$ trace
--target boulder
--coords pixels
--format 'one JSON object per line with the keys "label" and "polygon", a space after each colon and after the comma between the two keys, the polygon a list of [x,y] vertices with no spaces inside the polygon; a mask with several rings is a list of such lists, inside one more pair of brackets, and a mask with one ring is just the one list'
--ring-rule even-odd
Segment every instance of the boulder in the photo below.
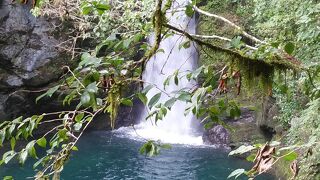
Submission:
{"label": "boulder", "polygon": [[217,125],[212,128],[205,131],[203,135],[203,139],[206,144],[224,146],[229,146],[232,148],[237,147],[243,144],[252,143],[262,143],[266,141],[266,137],[265,136],[256,122],[255,112],[248,109],[242,108],[242,112],[240,117],[236,119],[232,119],[226,118],[224,121],[229,128],[228,130],[221,125]]}
{"label": "boulder", "polygon": [[59,44],[65,41],[67,37],[63,35],[58,37],[53,34],[64,34],[52,24],[57,24],[59,20],[42,17],[35,18],[30,12],[29,5],[11,4],[11,0],[4,0],[0,8],[0,86],[0,90],[15,89],[21,87],[36,87],[45,85],[59,77],[63,71],[61,66],[73,64],[72,63],[70,56],[65,52],[59,48]]}
{"label": "boulder", "polygon": [[0,120],[11,118],[26,113],[32,112],[38,106],[34,106],[34,97],[40,94],[27,93],[24,90],[23,93],[19,93],[20,90],[46,89],[49,83],[56,81],[63,73],[62,67],[66,65],[73,65],[75,61],[71,59],[70,54],[59,48],[59,44],[67,40],[66,33],[61,32],[54,24],[60,23],[58,19],[42,17],[34,17],[30,11],[30,5],[23,5],[18,3],[14,3],[10,0],[4,0],[0,2]]}
{"label": "boulder", "polygon": [[221,125],[217,125],[212,128],[204,132],[203,137],[203,139],[204,143],[214,145],[229,145],[230,143],[230,133]]}
{"label": "boulder", "polygon": [[[48,112],[55,112],[65,110],[73,110],[76,106],[78,102],[74,102],[68,107],[62,106],[62,102],[65,95],[57,93],[51,98],[43,98],[36,104],[35,99],[45,91],[38,93],[39,89],[45,90],[55,85],[58,79],[63,73],[62,67],[66,65],[73,66],[76,60],[71,60],[71,54],[61,49],[60,44],[67,41],[70,35],[64,31],[69,31],[73,23],[64,22],[62,28],[58,28],[55,25],[63,23],[59,19],[52,17],[34,17],[30,12],[30,6],[31,0],[27,5],[16,3],[12,3],[12,0],[2,0],[0,3],[0,122],[6,120],[10,120],[20,116],[26,117],[36,114],[40,114]],[[140,107],[144,108],[140,101],[136,100],[134,103],[134,108],[130,107],[120,106],[119,113],[116,123],[116,128],[123,126],[129,126],[135,123],[139,118]],[[93,130],[101,129],[102,130],[111,129],[108,114],[101,114],[95,120],[89,128]],[[92,48],[96,42],[86,42],[82,40],[75,46],[85,48]],[[50,124],[39,131],[40,134],[50,129]],[[136,87],[130,87],[128,93],[132,93]]]}

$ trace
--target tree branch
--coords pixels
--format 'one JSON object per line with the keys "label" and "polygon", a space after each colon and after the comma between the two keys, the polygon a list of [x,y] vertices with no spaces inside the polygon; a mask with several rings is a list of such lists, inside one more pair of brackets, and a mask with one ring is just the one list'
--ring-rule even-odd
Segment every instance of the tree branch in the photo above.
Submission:
{"label": "tree branch", "polygon": [[259,60],[256,58],[251,57],[242,53],[235,51],[231,49],[222,48],[222,47],[214,45],[197,38],[186,32],[180,29],[169,24],[165,24],[162,26],[164,26],[187,37],[190,40],[195,42],[201,46],[205,46],[209,48],[214,51],[224,52],[235,57],[235,58],[244,59],[256,62],[257,63],[262,63],[267,66],[274,66],[274,65],[289,69],[298,70],[302,68],[298,64],[293,61],[288,57],[275,54],[274,58],[270,59],[268,59],[268,61],[263,60]]}
{"label": "tree branch", "polygon": [[[232,40],[228,38],[215,35],[202,35],[194,34],[190,34],[191,36],[204,39],[217,39],[225,41],[231,42]],[[257,50],[258,48],[245,44],[244,46],[248,48],[253,50]]]}
{"label": "tree branch", "polygon": [[[193,5],[193,9],[197,12],[204,15],[211,17],[213,17],[227,23],[228,24],[241,32],[241,34],[250,39],[260,44],[267,44],[266,42],[259,39],[251,35],[246,32],[239,26],[227,19],[221,16],[204,11],[200,9],[195,5]],[[192,4],[191,1],[190,3]]]}
{"label": "tree branch", "polygon": [[241,55],[237,52],[230,49],[226,49],[219,46],[216,46],[207,42],[201,40],[182,30],[169,24],[164,24],[164,26],[174,31],[184,35],[185,36],[190,40],[195,42],[200,45],[205,46],[211,49],[211,50],[225,52],[229,54],[239,58],[243,58],[252,60],[255,60],[251,58],[246,56]]}

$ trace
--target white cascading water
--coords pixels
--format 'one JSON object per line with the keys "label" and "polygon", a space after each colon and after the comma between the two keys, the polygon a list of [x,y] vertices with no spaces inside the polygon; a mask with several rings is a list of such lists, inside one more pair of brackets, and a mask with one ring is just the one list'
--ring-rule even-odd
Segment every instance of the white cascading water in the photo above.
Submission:
{"label": "white cascading water", "polygon": [[[160,48],[165,52],[159,52],[150,59],[147,64],[143,75],[144,85],[154,84],[163,91],[170,95],[174,95],[173,92],[185,88],[193,89],[197,83],[193,81],[188,81],[186,77],[181,75],[190,72],[197,68],[198,54],[195,45],[193,44],[188,48],[181,47],[182,44],[189,40],[181,35],[173,35],[161,41]],[[180,144],[201,145],[203,144],[201,133],[199,130],[200,124],[196,118],[191,113],[185,116],[185,109],[187,104],[178,100],[167,114],[163,120],[159,120],[156,125],[153,119],[144,120],[148,113],[147,108],[142,116],[141,123],[135,126],[135,130],[124,128],[119,130],[126,133],[133,137],[141,137],[145,139],[159,140],[164,143]],[[167,15],[170,24],[194,35],[196,31],[196,21],[194,17],[192,19],[185,14],[184,8],[188,2],[188,0],[176,0]],[[177,70],[179,70],[179,82],[177,86],[174,82],[172,77],[168,86],[165,89],[163,84],[167,77],[173,74]],[[161,92],[158,88],[153,88],[148,92],[147,96],[149,100],[157,93]],[[162,93],[159,102],[163,103],[170,99],[165,93]],[[150,45],[154,43],[154,37],[150,37],[149,41]]]}

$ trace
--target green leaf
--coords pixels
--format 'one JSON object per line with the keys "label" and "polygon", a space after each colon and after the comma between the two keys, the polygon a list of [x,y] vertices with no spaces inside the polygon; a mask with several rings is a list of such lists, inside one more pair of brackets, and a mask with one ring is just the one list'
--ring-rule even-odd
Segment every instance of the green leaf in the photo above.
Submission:
{"label": "green leaf", "polygon": [[89,105],[91,101],[91,97],[89,93],[86,91],[81,95],[81,104],[85,105],[85,106]]}
{"label": "green leaf", "polygon": [[286,44],[284,48],[285,52],[286,52],[290,55],[292,55],[292,53],[293,53],[295,49],[295,45],[291,42],[290,42]]}
{"label": "green leaf", "polygon": [[86,52],[87,53],[83,53],[81,57],[81,61],[78,66],[78,68],[81,68],[83,66],[87,66],[91,65],[92,66],[96,66],[100,65],[101,61],[101,59],[99,58],[94,57],[90,55],[90,54]]}
{"label": "green leaf", "polygon": [[19,154],[19,162],[22,164],[24,164],[26,160],[28,155],[28,150],[27,152],[24,148]]}
{"label": "green leaf", "polygon": [[150,157],[154,156],[159,154],[159,150],[158,146],[153,142],[155,141],[149,141],[145,143],[140,149],[140,153],[143,154],[148,155]]}
{"label": "green leaf", "polygon": [[6,153],[8,154],[4,154],[3,157],[3,162],[6,164],[8,164],[9,161],[15,157],[17,153],[13,151],[9,151],[9,152]]}
{"label": "green leaf", "polygon": [[192,17],[194,13],[193,7],[191,5],[187,5],[186,8],[185,12],[188,17]]}
{"label": "green leaf", "polygon": [[164,106],[168,108],[170,111],[172,107],[176,101],[176,98],[172,98],[170,99],[169,100],[165,102]]}
{"label": "green leaf", "polygon": [[88,6],[82,8],[82,13],[83,15],[87,15],[92,11],[92,7]]}
{"label": "green leaf", "polygon": [[184,42],[179,45],[179,49],[181,49],[183,46],[184,49],[188,49],[191,45],[191,42],[190,41],[186,41]]}
{"label": "green leaf", "polygon": [[11,135],[15,128],[16,124],[12,124],[9,129],[8,133],[10,134],[8,135]]}
{"label": "green leaf", "polygon": [[205,123],[204,127],[206,130],[211,129],[214,125],[216,123],[212,122],[207,122],[209,123]]}
{"label": "green leaf", "polygon": [[227,109],[226,108],[226,105],[224,100],[222,99],[220,100],[219,100],[218,104],[220,109],[223,110]]}
{"label": "green leaf", "polygon": [[10,141],[11,149],[14,150],[16,144],[16,140],[13,136]]}
{"label": "green leaf", "polygon": [[241,154],[245,154],[243,153],[249,152],[255,149],[256,149],[256,147],[249,145],[250,146],[243,145],[241,146],[235,150],[231,151],[229,154],[229,156],[234,155]]}
{"label": "green leaf", "polygon": [[174,79],[175,85],[178,85],[179,81],[179,79],[177,75],[173,77],[175,78]]}
{"label": "green leaf", "polygon": [[5,180],[13,180],[15,179],[11,176],[6,176],[2,179]]}
{"label": "green leaf", "polygon": [[242,42],[241,41],[242,37],[240,36],[236,36],[238,37],[233,38],[230,43],[231,47],[238,49],[241,48]]}
{"label": "green leaf", "polygon": [[73,146],[72,149],[74,151],[78,151],[78,148],[75,146]]}
{"label": "green leaf", "polygon": [[39,146],[45,148],[47,143],[47,141],[45,137],[43,137],[39,139],[35,142],[39,145]]}
{"label": "green leaf", "polygon": [[165,79],[163,83],[164,89],[167,87],[165,86],[167,86],[170,84],[170,80],[172,76],[171,74],[170,76],[169,76]]}
{"label": "green leaf", "polygon": [[145,87],[142,91],[143,94],[147,94],[153,87],[153,85],[149,85]]}
{"label": "green leaf", "polygon": [[[36,142],[34,139],[33,141],[31,141],[27,144],[26,149],[26,151],[31,157],[36,158],[37,158],[36,151],[34,147],[34,146]],[[25,162],[21,163],[24,164],[24,163]]]}
{"label": "green leaf", "polygon": [[95,6],[98,10],[101,10],[105,11],[110,9],[110,6],[107,4],[98,4]]}
{"label": "green leaf", "polygon": [[36,120],[36,129],[37,127],[40,122],[44,117],[44,114],[43,114],[39,116],[38,116]]}
{"label": "green leaf", "polygon": [[76,122],[80,122],[83,118],[84,117],[84,113],[80,113],[76,115],[75,120]]}
{"label": "green leaf", "polygon": [[141,101],[141,103],[142,101],[144,105],[146,105],[148,100],[148,99],[145,94],[141,93],[138,93],[138,97]]}
{"label": "green leaf", "polygon": [[94,93],[94,94],[98,92],[98,88],[96,84],[96,82],[94,82],[90,84],[86,87],[86,91],[90,93]]}
{"label": "green leaf", "polygon": [[36,103],[42,98],[46,96],[51,97],[52,97],[52,96],[60,87],[60,85],[58,85],[56,86],[51,88],[45,93],[36,98]]}
{"label": "green leaf", "polygon": [[182,92],[178,97],[177,99],[181,101],[188,102],[192,101],[191,100],[191,94],[187,92]]}
{"label": "green leaf", "polygon": [[165,53],[164,49],[159,49],[158,48],[157,53]]}
{"label": "green leaf", "polygon": [[67,134],[68,130],[66,129],[62,129],[58,131],[58,136],[59,138],[64,140],[68,139]]}
{"label": "green leaf", "polygon": [[74,124],[74,130],[76,131],[80,131],[80,130],[82,127],[82,123],[78,123]]}
{"label": "green leaf", "polygon": [[193,72],[191,77],[189,77],[193,79],[196,80],[204,68],[202,65],[201,67],[200,67]]}
{"label": "green leaf", "polygon": [[34,169],[40,165],[45,159],[47,157],[42,157],[42,158],[38,160],[38,161],[33,164],[33,169]]}
{"label": "green leaf", "polygon": [[33,147],[36,142],[37,141],[33,140],[31,141],[26,145],[26,149],[27,151]]}
{"label": "green leaf", "polygon": [[129,106],[133,106],[133,103],[131,99],[125,98],[126,99],[122,99],[121,102],[123,105]]}
{"label": "green leaf", "polygon": [[125,49],[129,48],[130,45],[133,40],[134,39],[127,39],[126,40],[125,39],[123,44],[124,48],[127,48]]}
{"label": "green leaf", "polygon": [[5,129],[1,129],[0,132],[0,145],[1,147],[5,139],[6,134],[6,130]]}
{"label": "green leaf", "polygon": [[33,147],[32,146],[28,152],[30,156],[36,159],[38,158],[36,154],[36,150],[34,146]]}
{"label": "green leaf", "polygon": [[158,93],[154,95],[150,100],[148,104],[149,109],[151,109],[159,100],[161,96],[161,93]]}
{"label": "green leaf", "polygon": [[229,115],[231,118],[235,118],[236,117],[236,113],[234,108],[231,108],[229,114]]}
{"label": "green leaf", "polygon": [[216,106],[211,106],[209,109],[210,112],[215,115],[219,115],[220,113],[219,107],[218,109]]}
{"label": "green leaf", "polygon": [[85,120],[85,121],[90,122],[92,121],[93,117],[91,115],[89,118],[88,116]]}
{"label": "green leaf", "polygon": [[285,156],[284,157],[285,160],[288,161],[292,161],[296,159],[297,159],[298,155],[296,152],[291,152],[291,153]]}
{"label": "green leaf", "polygon": [[256,156],[255,154],[252,154],[250,155],[245,159],[250,162],[254,162],[254,160]]}
{"label": "green leaf", "polygon": [[238,177],[246,172],[245,169],[237,169],[235,170],[227,177],[228,179],[234,177],[236,178],[234,179],[238,178]]}

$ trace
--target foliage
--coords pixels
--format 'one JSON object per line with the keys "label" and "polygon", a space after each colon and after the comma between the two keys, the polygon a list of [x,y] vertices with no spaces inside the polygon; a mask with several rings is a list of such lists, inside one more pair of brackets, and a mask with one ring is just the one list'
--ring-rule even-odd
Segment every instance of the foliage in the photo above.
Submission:
{"label": "foliage", "polygon": [[274,86],[273,91],[273,95],[276,99],[276,104],[278,105],[280,113],[274,117],[274,121],[275,120],[281,123],[284,128],[287,129],[289,128],[291,123],[291,119],[298,115],[302,109],[301,101],[302,97],[298,97],[303,95],[296,87],[298,86],[298,82],[294,82],[293,80],[287,79],[285,80],[279,80],[277,84]]}
{"label": "foliage", "polygon": [[320,23],[319,21],[320,3],[315,0],[273,0],[269,1],[259,0],[254,0],[255,3],[254,10],[255,32],[261,35],[269,38],[279,42],[288,42],[293,41],[296,46],[298,51],[294,52],[298,58],[304,62],[317,62],[320,57],[319,47],[320,33],[318,28]]}
{"label": "foliage", "polygon": [[[174,33],[186,36],[189,40],[193,41],[214,51],[220,51],[232,57],[229,64],[229,75],[235,69],[245,70],[243,79],[252,80],[255,76],[262,82],[263,88],[270,90],[274,69],[295,69],[300,67],[290,60],[295,46],[291,42],[274,45],[269,43],[257,45],[253,47],[242,41],[242,37],[234,36],[226,45],[198,39],[178,28],[170,25],[165,15],[172,5],[172,1],[168,0],[165,4],[160,0],[155,4],[152,0],[142,1],[98,1],[90,0],[82,1],[74,0],[65,6],[60,0],[52,6],[63,7],[68,12],[67,6],[76,5],[69,14],[48,10],[48,3],[39,4],[45,9],[44,14],[58,14],[62,18],[70,18],[77,21],[74,26],[79,33],[81,38],[94,38],[96,43],[99,43],[94,50],[87,51],[81,54],[81,60],[77,68],[64,67],[67,72],[62,82],[37,98],[36,101],[40,101],[45,96],[51,97],[54,93],[62,92],[66,94],[63,103],[66,107],[72,103],[77,103],[76,108],[72,111],[53,112],[27,118],[21,117],[11,121],[3,122],[0,126],[0,136],[1,144],[10,141],[11,150],[4,154],[1,163],[7,163],[16,157],[22,165],[29,156],[39,160],[33,165],[37,170],[36,179],[52,177],[57,180],[72,151],[77,151],[76,144],[88,126],[99,113],[108,113],[110,118],[110,124],[112,128],[116,128],[116,119],[120,105],[133,106],[133,99],[138,98],[149,108],[150,112],[146,119],[150,119],[156,122],[163,119],[176,101],[186,102],[185,114],[191,113],[201,120],[206,128],[210,128],[218,123],[226,126],[222,120],[224,116],[236,117],[240,116],[240,109],[238,103],[223,96],[218,96],[219,88],[217,81],[221,81],[224,74],[224,70],[217,72],[212,71],[212,66],[203,66],[192,72],[176,72],[168,77],[163,83],[164,88],[171,83],[178,85],[181,78],[186,78],[190,81],[196,81],[201,76],[202,80],[197,87],[180,89],[170,95],[152,83],[143,90],[138,90],[129,95],[125,93],[130,84],[137,86],[141,83],[151,83],[141,81],[141,75],[148,60],[157,53],[162,53],[159,47],[160,41]],[[159,142],[147,141],[140,150],[141,153],[151,156],[159,154],[160,149],[169,148]],[[59,123],[40,138],[34,139],[32,135],[34,130],[41,125],[55,122]],[[194,2],[185,6],[185,15],[192,16],[196,10]],[[16,142],[23,138],[29,142],[23,149],[15,149]],[[154,30],[155,42],[151,46],[143,40],[151,35]],[[161,91],[149,99],[146,95],[152,87]],[[46,154],[39,159],[36,152],[41,148],[46,149]],[[165,95],[171,98],[163,103],[159,102],[160,98]],[[234,28],[235,34],[239,35],[243,34],[242,28]],[[141,59],[134,57],[142,50],[145,54]],[[188,48],[192,42],[181,44],[180,48]],[[290,156],[291,152],[276,158]],[[259,149],[261,144],[249,149]],[[231,174],[237,176],[244,170]],[[241,3],[241,1],[233,1],[233,3]]]}
{"label": "foliage", "polygon": [[[235,1],[231,2],[223,1],[211,1],[204,4],[207,11],[214,12],[233,18],[233,21],[242,25],[261,37],[265,37],[272,44],[276,47],[282,47],[288,54],[292,54],[308,66],[308,70],[298,75],[289,71],[285,71],[282,75],[275,74],[271,81],[261,84],[273,84],[273,95],[277,101],[280,111],[275,120],[281,122],[286,129],[289,129],[290,133],[286,139],[291,139],[295,137],[305,137],[308,139],[315,136],[308,134],[300,134],[303,132],[312,132],[317,131],[317,125],[308,127],[308,123],[317,121],[305,117],[306,111],[302,111],[306,102],[313,103],[319,96],[319,63],[320,56],[319,37],[319,1],[311,0],[306,1],[302,0],[288,0],[290,1],[281,0],[267,1],[261,0]],[[200,24],[200,32],[204,34],[211,34],[224,35],[225,31],[221,31],[221,27],[227,29],[227,35],[231,38],[236,36],[236,32],[234,32],[224,24],[214,21],[210,21],[209,17],[202,17]],[[299,176],[300,179],[317,178],[313,176],[320,172],[316,172],[319,153],[313,153],[307,157],[306,155],[302,161],[303,171],[304,176]],[[200,58],[207,64],[218,64],[223,59],[231,60],[229,56],[222,53],[211,52],[205,48]],[[251,81],[252,78],[244,78],[250,81],[245,83],[247,87],[251,87],[258,82]],[[256,73],[246,73],[245,68],[240,66],[243,75],[249,77]],[[290,141],[290,143],[284,144],[282,146],[298,143],[307,143],[309,141]],[[305,109],[310,113],[319,114],[318,110],[309,108]],[[224,45],[221,41],[213,40],[211,42]],[[300,150],[305,153],[306,149],[303,145]],[[250,72],[255,69],[254,67],[248,68]],[[248,8],[240,8],[245,5]],[[237,12],[244,12],[242,15]],[[265,80],[271,79],[266,77]],[[302,122],[298,123],[297,119]],[[253,17],[250,13],[254,14]]]}
{"label": "foliage", "polygon": [[303,155],[301,159],[301,165],[300,169],[299,178],[304,179],[315,179],[319,178],[320,156],[319,150],[320,146],[320,142],[317,142],[320,138],[320,98],[319,98],[312,101],[308,104],[308,108],[303,111],[300,116],[292,120],[292,126],[289,132],[288,138],[291,143],[310,144],[316,142],[315,145],[307,148],[302,151]]}
{"label": "foliage", "polygon": [[80,6],[83,14],[84,14],[85,22],[90,22],[89,26],[93,28],[87,31],[87,37],[97,38],[102,40],[108,38],[112,34],[117,34],[124,38],[130,37],[133,34],[141,33],[142,34],[148,34],[148,32],[152,26],[150,20],[152,16],[154,9],[155,4],[153,0],[143,0],[137,1],[133,0],[121,1],[111,1],[109,2],[104,0],[94,1],[82,1]]}
{"label": "foliage", "polygon": [[[286,1],[282,0],[272,1],[255,0],[254,12],[255,32],[261,35],[277,41],[294,42],[296,47],[293,54],[308,66],[308,71],[299,75],[298,79],[288,80],[286,86],[279,85],[276,91],[277,103],[280,107],[281,114],[278,117],[279,120],[290,126],[289,130],[289,134],[286,139],[290,142],[288,144],[298,143],[300,144],[309,143],[316,138],[319,139],[317,132],[319,128],[318,124],[319,120],[319,106],[318,102],[319,94],[319,82],[320,84],[319,74],[320,44],[319,46],[320,35],[318,27],[320,23],[319,19],[320,5],[319,1],[313,0],[292,0]],[[304,149],[301,151],[303,155],[300,160],[301,170],[298,176],[299,179],[315,179],[319,178],[318,166],[319,158],[319,153],[313,150],[320,148],[317,143],[314,148],[308,149]],[[306,109],[302,111],[303,105],[309,101]],[[284,96],[279,93],[284,90],[287,96]],[[310,98],[298,98],[302,96],[307,96]],[[308,155],[308,151],[314,152]]]}
{"label": "foliage", "polygon": [[148,155],[150,157],[155,156],[160,154],[160,150],[163,149],[171,149],[171,145],[167,144],[161,144],[161,142],[156,142],[151,140],[147,142],[140,148],[140,153],[146,155]]}
{"label": "foliage", "polygon": [[[290,163],[290,168],[292,172],[292,178],[296,177],[298,173],[297,162],[298,154],[297,152],[308,149],[314,146],[318,146],[319,142],[314,139],[306,143],[301,145],[297,145],[287,146],[276,141],[273,141],[264,145],[260,144],[251,145],[247,146],[244,145],[230,152],[229,155],[240,155],[247,154],[253,151],[254,153],[249,155],[246,159],[250,161],[255,163],[251,170],[247,171],[240,169],[235,170],[234,172],[230,174],[230,177],[239,176],[243,174],[247,175],[250,179],[253,179],[269,170],[282,160],[286,161]],[[317,168],[317,164],[315,164],[315,168]],[[312,180],[312,176],[307,176],[310,177]]]}

